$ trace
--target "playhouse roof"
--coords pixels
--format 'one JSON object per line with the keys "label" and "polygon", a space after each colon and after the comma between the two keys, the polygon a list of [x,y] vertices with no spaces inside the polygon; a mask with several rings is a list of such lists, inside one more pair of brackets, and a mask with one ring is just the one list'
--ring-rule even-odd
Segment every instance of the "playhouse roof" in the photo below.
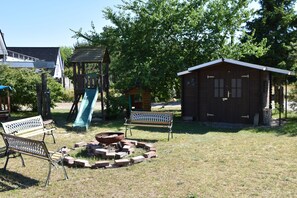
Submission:
{"label": "playhouse roof", "polygon": [[97,47],[80,47],[75,49],[73,54],[71,58],[71,62],[78,62],[93,63],[104,62],[109,61],[109,56],[108,58],[107,50],[103,48]]}
{"label": "playhouse roof", "polygon": [[283,74],[288,75],[294,75],[296,74],[292,71],[276,68],[260,65],[254,64],[236,60],[228,59],[222,59],[224,58],[212,61],[195,66],[189,68],[185,71],[183,71],[176,74],[179,76],[180,76],[188,74],[192,72],[193,71],[201,69],[207,67],[215,65],[223,62],[232,64],[245,67],[251,68],[259,70],[266,71]]}
{"label": "playhouse roof", "polygon": [[11,90],[13,89],[9,86],[0,85],[0,91],[7,89]]}

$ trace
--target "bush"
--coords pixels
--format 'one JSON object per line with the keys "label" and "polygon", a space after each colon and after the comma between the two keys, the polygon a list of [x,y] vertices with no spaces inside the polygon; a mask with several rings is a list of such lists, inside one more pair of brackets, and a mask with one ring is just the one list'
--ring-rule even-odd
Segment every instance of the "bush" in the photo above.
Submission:
{"label": "bush", "polygon": [[[34,69],[23,68],[25,69],[15,69],[4,65],[0,65],[0,84],[10,86],[14,89],[11,94],[11,105],[13,110],[19,110],[21,106],[27,106],[35,111],[37,108],[37,98],[36,85],[41,83],[41,79],[40,74],[35,73]],[[63,93],[63,89],[62,85],[55,81],[52,77],[48,77],[48,87],[50,91],[51,95],[51,105],[53,106],[55,101],[56,102],[61,100]]]}
{"label": "bush", "polygon": [[65,102],[73,102],[74,100],[74,90],[72,89],[70,90],[65,90],[62,97],[62,101]]}
{"label": "bush", "polygon": [[292,109],[296,112],[297,112],[297,83],[295,83],[294,82],[293,87],[290,92],[289,95],[289,100],[292,102],[294,102],[290,105]]}
{"label": "bush", "polygon": [[110,119],[114,119],[124,115],[125,110],[128,109],[128,102],[127,98],[123,95],[110,95],[109,100],[109,107],[107,109],[107,118]]}

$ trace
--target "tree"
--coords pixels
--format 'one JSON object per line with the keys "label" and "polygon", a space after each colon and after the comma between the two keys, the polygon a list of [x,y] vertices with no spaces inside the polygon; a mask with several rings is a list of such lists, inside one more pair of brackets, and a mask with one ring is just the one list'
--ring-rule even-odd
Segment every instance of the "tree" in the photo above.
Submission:
{"label": "tree", "polygon": [[124,90],[136,85],[142,87],[151,89],[154,95],[166,100],[174,88],[178,87],[177,72],[184,70],[188,67],[222,57],[239,59],[244,56],[252,54],[260,57],[265,51],[264,47],[265,41],[254,42],[253,37],[248,35],[247,40],[243,43],[237,38],[241,36],[245,22],[250,18],[251,11],[246,8],[250,0],[214,0],[210,1],[202,0],[154,0],[144,1],[133,0],[131,1],[123,1],[123,5],[118,5],[116,12],[110,8],[104,9],[105,17],[112,22],[114,26],[109,27],[105,27],[103,32],[99,36],[95,31],[94,25],[89,33],[76,32],[76,36],[80,38],[84,38],[92,45],[106,45],[110,50],[112,59],[111,68],[111,72],[116,88]]}
{"label": "tree", "polygon": [[73,77],[73,73],[70,63],[70,59],[73,53],[73,48],[64,46],[65,47],[60,47],[61,55],[62,59],[64,63],[65,68],[64,69],[64,75],[66,76],[70,79],[74,78]]}
{"label": "tree", "polygon": [[261,8],[257,12],[257,17],[253,20],[247,24],[248,35],[254,34],[255,40],[259,42],[263,39],[267,39],[267,44],[269,48],[267,53],[260,58],[254,57],[249,57],[252,62],[264,65],[272,66],[290,70],[296,68],[296,60],[292,58],[292,53],[296,53],[296,47],[292,44],[296,43],[297,34],[296,30],[297,24],[296,12],[294,10],[294,6],[297,0],[259,0]]}

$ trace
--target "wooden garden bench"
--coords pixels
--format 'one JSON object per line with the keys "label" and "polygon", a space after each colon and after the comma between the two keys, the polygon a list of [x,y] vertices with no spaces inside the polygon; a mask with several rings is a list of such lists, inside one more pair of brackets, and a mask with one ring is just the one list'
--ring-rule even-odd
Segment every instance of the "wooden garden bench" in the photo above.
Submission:
{"label": "wooden garden bench", "polygon": [[173,122],[173,115],[172,113],[162,112],[156,112],[138,111],[131,111],[130,117],[128,120],[126,117],[124,125],[125,127],[126,125],[125,136],[127,136],[127,131],[129,127],[130,131],[130,135],[132,135],[131,128],[131,127],[135,126],[146,127],[155,127],[168,128],[168,142],[170,138],[170,134],[171,134],[171,138],[173,138],[172,128]]}
{"label": "wooden garden bench", "polygon": [[[18,155],[20,156],[22,161],[22,165],[25,166],[24,160],[22,156],[22,154],[27,155],[48,161],[49,163],[49,170],[45,185],[46,187],[49,183],[52,166],[57,168],[59,162],[62,165],[65,179],[69,179],[65,168],[63,164],[64,155],[62,153],[58,152],[49,152],[46,145],[44,141],[34,140],[13,135],[9,134],[1,133],[2,136],[6,146],[6,152],[5,154],[7,158],[4,166],[4,170],[5,172],[9,159]],[[13,155],[12,157],[10,156]]]}
{"label": "wooden garden bench", "polygon": [[43,142],[45,138],[45,135],[51,135],[55,144],[55,138],[53,133],[55,129],[56,128],[52,126],[50,127],[46,127],[43,120],[41,116],[39,116],[41,115],[37,116],[16,120],[7,122],[3,122],[1,123],[5,134],[12,134],[18,136],[27,138],[41,134],[43,134]]}

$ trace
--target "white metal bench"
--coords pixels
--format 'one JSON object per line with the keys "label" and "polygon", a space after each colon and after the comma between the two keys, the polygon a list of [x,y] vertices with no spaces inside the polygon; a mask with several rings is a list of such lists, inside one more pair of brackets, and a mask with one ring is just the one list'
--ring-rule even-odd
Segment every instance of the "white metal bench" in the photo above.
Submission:
{"label": "white metal bench", "polygon": [[44,126],[44,122],[41,116],[37,116],[16,120],[7,122],[3,122],[1,123],[5,134],[12,134],[18,136],[27,138],[41,134],[43,134],[43,142],[45,138],[45,135],[51,135],[55,144],[55,138],[53,133],[55,129],[55,127],[46,127]]}
{"label": "white metal bench", "polygon": [[23,167],[24,166],[25,166],[24,160],[22,156],[22,154],[28,155],[34,157],[45,160],[49,162],[49,170],[45,185],[46,187],[49,183],[50,177],[52,167],[57,167],[58,163],[62,163],[61,164],[63,168],[64,174],[65,179],[69,179],[65,168],[63,164],[64,155],[62,153],[58,152],[49,152],[46,145],[44,141],[34,140],[13,135],[9,134],[1,133],[2,136],[6,146],[6,151],[5,155],[7,156],[6,162],[4,166],[4,171],[5,171],[9,160],[12,154],[14,158],[17,153],[21,158]]}
{"label": "white metal bench", "polygon": [[138,111],[132,111],[129,119],[125,119],[124,127],[126,125],[125,136],[127,136],[127,131],[129,127],[130,131],[130,135],[132,135],[131,128],[131,127],[135,126],[146,127],[155,127],[168,128],[168,140],[170,139],[170,135],[171,133],[171,138],[173,138],[172,128],[173,122],[173,115],[172,113],[164,112],[156,112]]}

